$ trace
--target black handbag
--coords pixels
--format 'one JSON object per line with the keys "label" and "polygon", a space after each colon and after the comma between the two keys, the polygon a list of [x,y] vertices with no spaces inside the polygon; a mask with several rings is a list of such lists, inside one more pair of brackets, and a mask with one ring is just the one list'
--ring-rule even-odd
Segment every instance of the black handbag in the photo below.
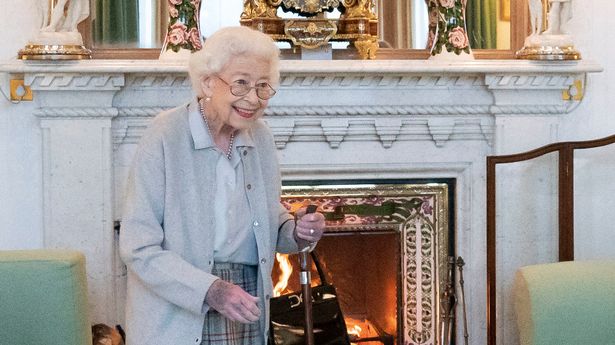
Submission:
{"label": "black handbag", "polygon": [[[312,303],[314,338],[314,343],[320,345],[351,345],[347,332],[346,326],[334,286],[328,283],[316,254],[312,250],[311,255],[319,275],[321,284],[311,288],[312,296]],[[275,297],[270,299],[271,318],[270,323],[269,345],[305,345],[304,332],[304,306],[301,291]]]}

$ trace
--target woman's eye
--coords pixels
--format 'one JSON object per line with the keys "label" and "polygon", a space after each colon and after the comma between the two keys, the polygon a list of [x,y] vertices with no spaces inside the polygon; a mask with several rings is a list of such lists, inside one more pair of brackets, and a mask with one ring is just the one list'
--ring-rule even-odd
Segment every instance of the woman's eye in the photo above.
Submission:
{"label": "woman's eye", "polygon": [[245,85],[249,85],[249,82],[245,80],[241,79],[234,81],[235,84],[244,86]]}

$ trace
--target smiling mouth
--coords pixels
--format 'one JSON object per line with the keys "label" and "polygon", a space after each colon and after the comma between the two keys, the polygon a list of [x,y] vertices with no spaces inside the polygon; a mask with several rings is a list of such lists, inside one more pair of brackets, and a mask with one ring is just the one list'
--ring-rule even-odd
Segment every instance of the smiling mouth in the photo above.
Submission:
{"label": "smiling mouth", "polygon": [[246,118],[251,118],[256,113],[256,109],[253,110],[236,107],[234,107],[235,110],[241,117]]}

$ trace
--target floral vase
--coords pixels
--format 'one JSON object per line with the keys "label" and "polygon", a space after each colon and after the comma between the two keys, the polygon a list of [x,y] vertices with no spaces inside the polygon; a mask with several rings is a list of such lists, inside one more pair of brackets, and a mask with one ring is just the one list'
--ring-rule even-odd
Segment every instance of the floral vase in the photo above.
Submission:
{"label": "floral vase", "polygon": [[429,34],[427,46],[430,50],[431,58],[458,59],[474,59],[470,48],[468,35],[466,30],[465,15],[466,5],[468,0],[427,0],[429,16]]}
{"label": "floral vase", "polygon": [[199,24],[199,17],[201,4],[201,0],[167,0],[168,4],[169,18],[169,25],[160,56],[161,59],[180,59],[187,58],[190,53],[201,49],[202,45],[201,34]]}

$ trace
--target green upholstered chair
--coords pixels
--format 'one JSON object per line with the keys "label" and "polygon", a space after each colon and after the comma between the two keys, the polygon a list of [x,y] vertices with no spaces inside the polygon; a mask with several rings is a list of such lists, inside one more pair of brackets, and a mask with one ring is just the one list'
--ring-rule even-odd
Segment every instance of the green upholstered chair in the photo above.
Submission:
{"label": "green upholstered chair", "polygon": [[596,260],[594,261],[573,261],[525,266],[518,270],[515,277],[513,290],[514,302],[521,345],[578,345],[600,345],[615,344],[615,260]]}
{"label": "green upholstered chair", "polygon": [[90,324],[88,314],[87,286],[84,255],[76,251],[60,250],[28,250],[24,251],[0,251],[0,345],[84,345],[92,343]]}

